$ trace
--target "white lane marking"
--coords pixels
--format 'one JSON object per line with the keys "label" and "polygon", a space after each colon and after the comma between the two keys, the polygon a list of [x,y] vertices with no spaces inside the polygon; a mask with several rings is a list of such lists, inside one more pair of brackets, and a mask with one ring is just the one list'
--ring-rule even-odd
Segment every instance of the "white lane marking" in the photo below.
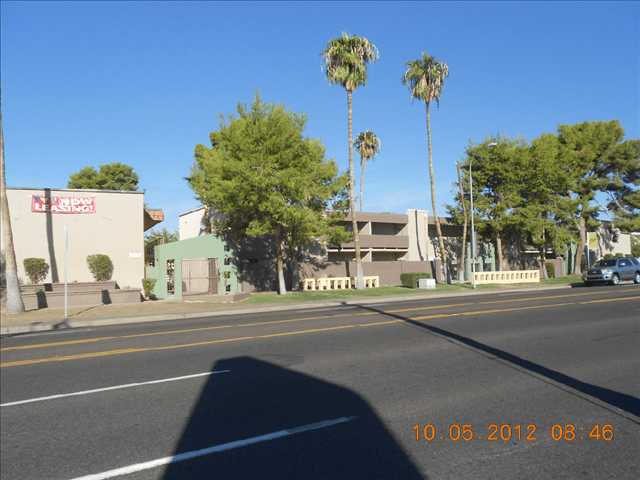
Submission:
{"label": "white lane marking", "polygon": [[107,387],[88,390],[62,394],[40,397],[17,401],[0,404],[0,407],[6,407],[44,401],[75,396],[79,396],[114,390],[123,389],[147,385],[169,382],[184,380],[199,377],[222,373],[227,373],[231,370],[218,370],[207,372],[194,374],[150,381],[133,383]]}
{"label": "white lane marking", "polygon": [[99,473],[75,478],[71,480],[103,480],[112,478],[154,468],[168,464],[180,462],[207,455],[269,441],[301,433],[325,428],[354,420],[357,417],[351,416],[322,421],[244,439],[216,445],[201,449],[186,452],[149,461],[118,468]]}

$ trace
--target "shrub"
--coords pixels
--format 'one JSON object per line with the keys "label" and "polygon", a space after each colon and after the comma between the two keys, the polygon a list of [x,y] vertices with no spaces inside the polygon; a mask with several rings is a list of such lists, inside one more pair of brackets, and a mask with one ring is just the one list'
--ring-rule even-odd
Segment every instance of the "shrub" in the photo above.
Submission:
{"label": "shrub", "polygon": [[412,273],[403,273],[400,275],[401,281],[402,286],[410,288],[417,288],[418,284],[418,280],[422,278],[432,278],[431,273],[419,272],[414,272]]}
{"label": "shrub", "polygon": [[632,236],[631,241],[631,252],[632,256],[636,257],[640,257],[640,237]]}
{"label": "shrub", "polygon": [[102,254],[96,254],[87,256],[87,264],[89,269],[94,277],[95,281],[107,281],[111,279],[113,271],[113,264],[111,260],[108,255]]}
{"label": "shrub", "polygon": [[148,278],[143,278],[142,282],[144,293],[145,298],[152,298],[153,293],[152,293],[156,283],[156,279]]}
{"label": "shrub", "polygon": [[545,265],[546,270],[547,274],[547,278],[555,278],[555,270],[553,262],[546,262]]}
{"label": "shrub", "polygon": [[49,271],[49,266],[43,258],[25,258],[23,261],[24,269],[32,284],[37,284],[41,282],[47,275]]}

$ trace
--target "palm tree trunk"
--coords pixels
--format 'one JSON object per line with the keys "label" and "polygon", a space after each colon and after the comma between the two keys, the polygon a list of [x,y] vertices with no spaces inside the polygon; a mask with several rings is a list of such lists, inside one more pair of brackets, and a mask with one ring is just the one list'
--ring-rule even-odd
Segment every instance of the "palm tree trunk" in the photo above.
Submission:
{"label": "palm tree trunk", "polygon": [[576,276],[581,274],[582,260],[586,243],[587,232],[586,231],[586,221],[582,215],[579,220],[579,236],[578,247],[576,253],[575,262],[573,272]]}
{"label": "palm tree trunk", "polygon": [[275,236],[276,250],[276,266],[278,286],[278,294],[283,295],[287,293],[284,275],[284,254],[283,241],[281,233],[278,229]]}
{"label": "palm tree trunk", "polygon": [[458,181],[461,205],[463,210],[463,233],[462,240],[461,255],[459,263],[462,268],[459,268],[458,277],[460,281],[465,281],[466,253],[466,246],[467,230],[468,216],[467,211],[466,204],[464,200],[464,186],[462,182],[462,177],[461,173],[460,164],[456,163]]}
{"label": "palm tree trunk", "polygon": [[347,89],[348,115],[348,149],[349,171],[349,205],[352,218],[352,224],[354,244],[356,268],[356,283],[355,288],[360,289],[364,288],[362,262],[360,252],[359,234],[356,217],[355,192],[355,178],[353,156],[352,127],[352,92]]}
{"label": "palm tree trunk", "polygon": [[0,110],[0,199],[1,219],[2,241],[2,258],[3,262],[1,274],[4,278],[1,283],[6,286],[6,292],[3,296],[3,302],[5,305],[5,312],[9,314],[16,314],[24,311],[24,304],[21,295],[17,272],[17,266],[14,247],[6,186],[5,166],[4,157],[4,145],[2,123],[2,114]]}
{"label": "palm tree trunk", "polygon": [[447,265],[447,260],[443,237],[439,218],[437,214],[435,188],[435,177],[432,156],[432,141],[430,117],[430,107],[429,102],[425,102],[426,108],[427,141],[428,147],[428,164],[430,180],[431,200],[433,213],[440,253],[444,278],[446,278],[447,283],[451,283],[451,279],[449,277]]}
{"label": "palm tree trunk", "polygon": [[360,206],[360,211],[364,211],[364,192],[365,176],[365,172],[367,163],[366,159],[362,158],[361,157],[360,182],[360,196],[359,200]]}

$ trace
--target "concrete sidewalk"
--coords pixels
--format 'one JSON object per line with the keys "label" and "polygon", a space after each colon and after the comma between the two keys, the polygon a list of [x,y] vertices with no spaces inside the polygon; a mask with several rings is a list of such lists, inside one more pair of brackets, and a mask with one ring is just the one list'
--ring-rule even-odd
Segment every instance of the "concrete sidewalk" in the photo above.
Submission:
{"label": "concrete sidewalk", "polygon": [[70,309],[68,322],[64,323],[63,310],[38,310],[13,316],[5,315],[0,326],[0,335],[9,335],[72,328],[127,324],[235,315],[297,310],[305,310],[353,305],[390,303],[402,301],[436,299],[452,297],[474,296],[501,293],[514,293],[568,289],[571,285],[556,285],[552,286],[509,288],[489,288],[460,292],[434,293],[358,298],[335,301],[316,302],[308,301],[304,303],[268,306],[221,303],[157,301],[123,305],[103,305],[96,307],[81,307]]}

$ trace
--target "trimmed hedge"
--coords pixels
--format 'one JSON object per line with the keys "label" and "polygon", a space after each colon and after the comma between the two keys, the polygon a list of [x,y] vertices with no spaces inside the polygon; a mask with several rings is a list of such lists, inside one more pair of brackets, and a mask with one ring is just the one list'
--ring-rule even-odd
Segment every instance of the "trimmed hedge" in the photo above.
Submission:
{"label": "trimmed hedge", "polygon": [[402,286],[409,288],[417,288],[418,284],[418,280],[422,278],[432,278],[432,275],[430,273],[420,272],[414,272],[412,273],[402,273],[400,276]]}
{"label": "trimmed hedge", "polygon": [[87,256],[87,264],[89,269],[94,277],[95,281],[107,281],[111,279],[113,271],[113,264],[109,256],[104,254],[95,254]]}
{"label": "trimmed hedge", "polygon": [[45,279],[49,271],[49,266],[43,258],[24,258],[23,263],[24,269],[32,284],[37,284],[41,281]]}

